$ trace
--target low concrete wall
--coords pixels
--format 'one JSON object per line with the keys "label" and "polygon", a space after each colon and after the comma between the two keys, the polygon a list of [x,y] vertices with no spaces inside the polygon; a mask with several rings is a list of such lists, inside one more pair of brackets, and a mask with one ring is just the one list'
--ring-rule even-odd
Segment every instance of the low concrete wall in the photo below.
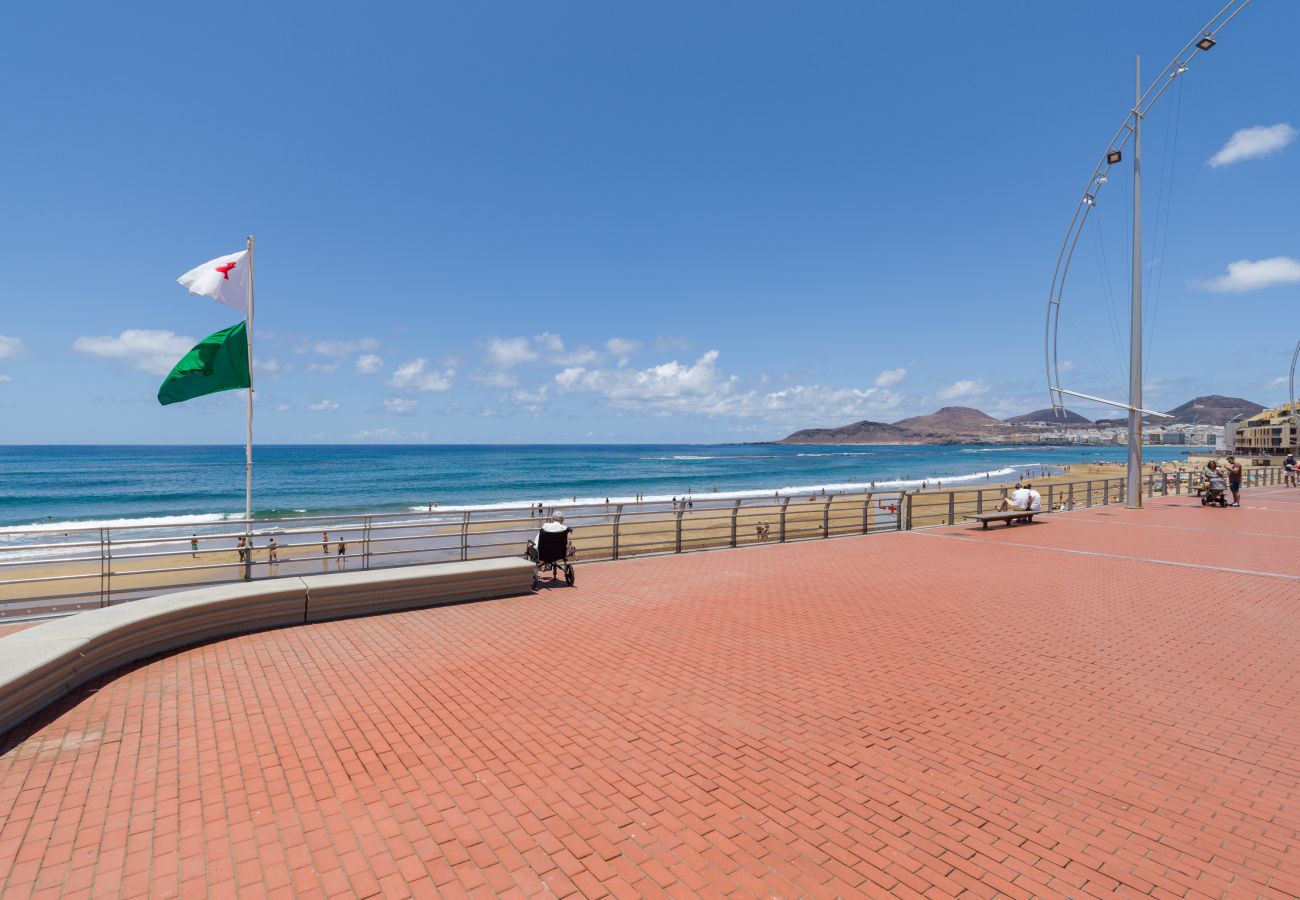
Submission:
{"label": "low concrete wall", "polygon": [[527,593],[531,588],[533,564],[521,559],[496,559],[383,570],[289,578],[205,588],[163,595],[47,622],[0,638],[0,735],[90,679],[123,665],[184,646],[231,635],[316,621]]}
{"label": "low concrete wall", "polygon": [[302,577],[308,596],[306,620],[313,621],[520,594],[531,590],[533,563],[519,558],[506,558],[442,564],[401,569],[374,570]]}

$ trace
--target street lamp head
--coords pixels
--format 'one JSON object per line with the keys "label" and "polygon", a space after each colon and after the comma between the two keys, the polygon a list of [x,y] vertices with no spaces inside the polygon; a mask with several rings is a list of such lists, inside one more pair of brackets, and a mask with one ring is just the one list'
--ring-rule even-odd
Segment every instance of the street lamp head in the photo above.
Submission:
{"label": "street lamp head", "polygon": [[1095,180],[1096,184],[1100,186],[1101,185],[1107,184],[1109,179],[1106,175],[1103,174],[1098,176]]}
{"label": "street lamp head", "polygon": [[1188,72],[1189,68],[1186,64],[1180,63],[1176,68],[1171,77],[1175,77],[1179,76]]}
{"label": "street lamp head", "polygon": [[1085,194],[1082,201],[1085,206],[1095,206],[1096,204],[1095,197],[1090,194]]}
{"label": "street lamp head", "polygon": [[1109,151],[1106,155],[1106,161],[1108,165],[1115,165],[1122,161],[1122,153],[1119,149]]}
{"label": "street lamp head", "polygon": [[1208,51],[1214,47],[1217,42],[1209,34],[1205,34],[1195,45],[1202,51]]}

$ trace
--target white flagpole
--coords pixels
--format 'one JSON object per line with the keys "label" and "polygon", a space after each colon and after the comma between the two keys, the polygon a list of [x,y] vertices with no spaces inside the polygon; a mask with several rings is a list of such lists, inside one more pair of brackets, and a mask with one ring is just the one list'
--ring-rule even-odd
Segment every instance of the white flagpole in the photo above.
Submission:
{"label": "white flagpole", "polygon": [[247,238],[248,260],[248,284],[246,330],[250,384],[247,393],[246,485],[245,508],[245,542],[246,546],[244,580],[251,581],[252,555],[251,513],[253,422],[253,331],[254,298],[253,283],[254,273],[253,258],[254,238],[250,234]]}

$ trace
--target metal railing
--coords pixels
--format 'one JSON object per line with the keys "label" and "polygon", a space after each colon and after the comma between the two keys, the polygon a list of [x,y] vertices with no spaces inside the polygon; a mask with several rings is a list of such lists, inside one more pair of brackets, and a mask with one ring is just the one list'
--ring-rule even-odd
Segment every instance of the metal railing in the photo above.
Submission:
{"label": "metal railing", "polygon": [[[252,549],[237,546],[245,531],[243,519],[199,526],[179,535],[175,524],[69,529],[55,533],[42,529],[6,529],[0,545],[0,623],[76,612],[175,590],[269,578],[438,562],[518,556],[545,518],[561,513],[572,529],[577,561],[615,560],[638,556],[817,539],[957,524],[966,514],[990,511],[1005,492],[1004,487],[960,488],[922,491],[870,490],[854,493],[800,493],[738,499],[538,506],[477,510],[258,519],[252,523]],[[1045,511],[1062,511],[1123,502],[1125,479],[1098,477],[1047,483],[1042,493]],[[1200,472],[1144,476],[1144,494],[1149,497],[1194,493],[1200,486]],[[1281,468],[1247,470],[1244,483],[1251,487],[1282,484]]]}

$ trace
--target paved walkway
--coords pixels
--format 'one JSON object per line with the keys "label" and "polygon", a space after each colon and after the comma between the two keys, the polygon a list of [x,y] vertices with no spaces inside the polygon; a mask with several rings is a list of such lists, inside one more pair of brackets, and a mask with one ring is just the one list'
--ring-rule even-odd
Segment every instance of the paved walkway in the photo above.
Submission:
{"label": "paved walkway", "polygon": [[0,892],[4,897],[112,895],[445,896],[887,896],[1300,896],[1300,491],[1255,491],[1242,509],[1208,510],[1183,497],[1155,502],[1143,513],[1109,508],[1048,517],[1045,523],[984,532],[968,527],[580,566],[578,586],[512,599],[286,629],[214,643],[141,665],[90,686],[0,743]]}

